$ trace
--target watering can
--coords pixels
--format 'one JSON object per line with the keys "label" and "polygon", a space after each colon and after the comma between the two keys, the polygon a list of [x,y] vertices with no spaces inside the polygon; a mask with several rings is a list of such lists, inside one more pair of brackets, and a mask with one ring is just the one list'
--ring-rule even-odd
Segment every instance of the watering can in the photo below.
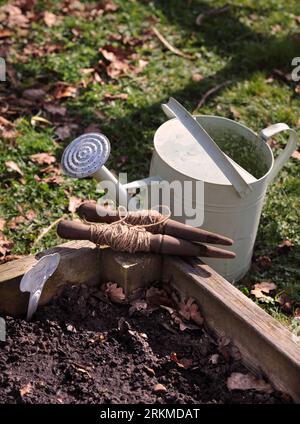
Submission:
{"label": "watering can", "polygon": [[[161,107],[169,119],[158,128],[154,136],[154,149],[148,178],[122,185],[104,165],[109,155],[109,142],[103,134],[85,134],[72,142],[63,153],[62,166],[65,173],[73,177],[93,176],[98,180],[108,179],[119,188],[119,203],[123,204],[128,202],[128,190],[142,188],[153,183],[178,181],[183,183],[188,181],[194,184],[202,183],[202,196],[193,196],[190,203],[193,210],[203,210],[203,222],[201,227],[209,231],[225,235],[234,240],[234,245],[228,248],[236,253],[235,259],[228,260],[205,258],[206,262],[220,274],[229,281],[234,282],[242,278],[250,267],[252,255],[264,199],[268,185],[277,174],[296,148],[297,144],[296,132],[283,122],[266,127],[259,135],[240,123],[223,117],[202,115],[192,116],[174,99],[170,98],[169,102]],[[265,171],[257,178],[226,155],[214,141],[214,134],[233,134],[250,143],[257,155],[258,160],[264,163]],[[266,141],[277,134],[285,131],[289,133],[289,139],[285,148],[275,160],[271,149]],[[183,212],[180,216],[174,215],[174,210],[186,200],[174,192],[171,202],[171,210],[172,218],[180,222],[189,223],[190,211],[185,208],[180,208]],[[243,147],[237,144],[236,149]]]}

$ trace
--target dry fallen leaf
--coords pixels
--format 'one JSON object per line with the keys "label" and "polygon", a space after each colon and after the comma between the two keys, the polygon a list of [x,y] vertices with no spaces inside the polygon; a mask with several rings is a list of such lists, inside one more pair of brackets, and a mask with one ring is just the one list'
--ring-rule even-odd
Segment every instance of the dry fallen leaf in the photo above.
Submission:
{"label": "dry fallen leaf", "polygon": [[106,285],[105,291],[112,302],[119,303],[123,303],[125,299],[125,295],[122,287],[118,287],[116,283],[108,282]]}
{"label": "dry fallen leaf", "polygon": [[29,100],[36,101],[42,100],[45,97],[46,93],[43,89],[35,88],[30,88],[32,89],[28,89],[24,90],[23,95],[23,97]]}
{"label": "dry fallen leaf", "polygon": [[165,290],[157,288],[152,286],[146,292],[146,299],[148,303],[152,306],[158,306],[162,305],[171,307],[174,306],[174,302],[172,301],[168,295]]}
{"label": "dry fallen leaf", "polygon": [[63,117],[65,116],[67,112],[67,108],[63,106],[58,105],[54,103],[47,103],[43,105],[44,109],[49,113],[53,115],[55,115]]}
{"label": "dry fallen leaf", "polygon": [[254,285],[254,289],[251,290],[251,294],[252,294],[258,299],[272,299],[265,295],[266,292],[267,294],[271,291],[276,289],[277,287],[275,283],[271,282],[262,282]]}
{"label": "dry fallen leaf", "polygon": [[167,391],[166,387],[163,385],[159,383],[155,385],[153,389],[155,393],[162,393]]}
{"label": "dry fallen leaf", "polygon": [[6,161],[5,164],[7,168],[18,173],[18,174],[22,176],[24,175],[20,168],[19,167],[15,162],[10,160],[11,161]]}
{"label": "dry fallen leaf", "polygon": [[240,119],[241,115],[241,113],[234,107],[232,106],[229,108],[232,115],[234,119],[238,119],[236,120]]}
{"label": "dry fallen leaf", "polygon": [[80,204],[83,202],[81,199],[75,196],[71,196],[69,199],[69,203],[68,208],[69,212],[74,213],[75,213]]}
{"label": "dry fallen leaf", "polygon": [[45,164],[49,165],[55,162],[56,160],[55,156],[51,155],[48,153],[38,153],[30,156],[31,161],[35,163],[41,164]]}
{"label": "dry fallen leaf", "polygon": [[203,318],[200,313],[198,306],[193,298],[189,297],[185,302],[180,302],[179,307],[179,314],[184,317],[187,321],[192,320],[198,325],[201,326],[203,323]]}
{"label": "dry fallen leaf", "polygon": [[32,384],[31,383],[27,383],[25,386],[21,387],[19,391],[21,396],[22,397],[23,397],[31,392],[32,388]]}
{"label": "dry fallen leaf", "polygon": [[56,128],[55,133],[58,137],[61,140],[65,140],[65,139],[70,137],[72,133],[72,126],[68,124],[67,124],[60,126]]}
{"label": "dry fallen leaf", "polygon": [[285,239],[278,245],[277,249],[277,253],[280,254],[285,254],[287,253],[293,248],[294,244],[291,240]]}
{"label": "dry fallen leaf", "polygon": [[45,11],[44,14],[43,19],[45,23],[48,27],[50,27],[54,26],[58,24],[60,19],[58,19],[60,18],[51,12]]}
{"label": "dry fallen leaf", "polygon": [[198,73],[194,73],[192,76],[192,80],[195,82],[198,82],[204,79],[204,76],[202,74]]}
{"label": "dry fallen leaf", "polygon": [[209,362],[213,364],[213,365],[217,364],[219,360],[219,356],[221,355],[217,354],[212,354],[209,359]]}
{"label": "dry fallen leaf", "polygon": [[18,7],[13,5],[14,4],[9,4],[2,6],[0,9],[0,13],[2,12],[7,14],[6,19],[4,20],[8,26],[14,30],[16,29],[14,28],[27,28],[29,23],[29,20],[27,16],[23,14],[22,10]]}
{"label": "dry fallen leaf", "polygon": [[1,237],[1,232],[0,234],[0,254],[4,256],[10,251],[14,244],[12,241],[8,240],[2,236]]}
{"label": "dry fallen leaf", "polygon": [[283,292],[278,296],[277,301],[279,304],[282,310],[287,314],[291,314],[293,311],[293,303],[294,303],[290,297],[285,293]]}
{"label": "dry fallen leaf", "polygon": [[26,218],[22,215],[19,215],[19,216],[12,218],[8,224],[8,228],[11,229],[16,229],[19,224],[22,224],[26,222]]}
{"label": "dry fallen leaf", "polygon": [[76,97],[77,93],[77,88],[73,86],[61,83],[57,83],[55,88],[54,93],[53,95],[55,99],[59,99],[69,97]]}
{"label": "dry fallen leaf", "polygon": [[247,374],[237,373],[239,372],[233,372],[227,381],[227,386],[229,390],[249,390],[253,389],[258,391],[267,393],[271,393],[273,390],[270,384],[266,383],[264,380],[257,378],[253,375],[249,373]]}
{"label": "dry fallen leaf", "polygon": [[263,270],[266,270],[271,268],[272,266],[272,262],[271,258],[265,255],[259,257],[256,262],[259,268]]}
{"label": "dry fallen leaf", "polygon": [[181,368],[189,368],[193,364],[193,360],[192,359],[182,358],[180,361],[178,358],[176,352],[172,352],[170,355],[170,360],[174,362]]}
{"label": "dry fallen leaf", "polygon": [[107,94],[104,94],[103,98],[108,101],[113,100],[119,99],[122,100],[127,100],[128,96],[129,95],[125,93],[115,94],[105,93]]}
{"label": "dry fallen leaf", "polygon": [[6,224],[6,220],[2,218],[0,218],[0,231],[4,231],[3,230]]}
{"label": "dry fallen leaf", "polygon": [[0,39],[10,37],[13,35],[13,31],[12,31],[8,29],[2,29],[4,28],[0,29]]}
{"label": "dry fallen leaf", "polygon": [[300,160],[300,152],[296,150],[292,153],[291,157],[292,156],[295,160],[296,158],[299,162]]}
{"label": "dry fallen leaf", "polygon": [[55,184],[59,185],[63,183],[64,182],[64,178],[61,176],[57,175],[53,175],[45,178],[41,178],[37,175],[34,176],[35,181],[43,183],[51,184]]}

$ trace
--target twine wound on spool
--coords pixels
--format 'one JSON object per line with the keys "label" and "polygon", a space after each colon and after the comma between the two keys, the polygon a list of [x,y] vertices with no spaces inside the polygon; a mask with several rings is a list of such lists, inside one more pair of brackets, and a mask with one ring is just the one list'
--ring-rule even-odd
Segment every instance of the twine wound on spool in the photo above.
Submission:
{"label": "twine wound on spool", "polygon": [[147,232],[145,228],[133,227],[120,223],[104,224],[92,224],[90,228],[91,241],[95,243],[97,246],[102,245],[109,245],[113,250],[120,251],[125,251],[130,253],[134,253],[139,251],[148,252],[150,251],[150,238],[151,234]]}
{"label": "twine wound on spool", "polygon": [[[150,237],[152,233],[162,233],[163,225],[170,216],[170,211],[168,215],[163,215],[154,209],[143,211],[128,212],[125,207],[119,206],[118,209],[120,220],[114,222],[110,224],[97,224],[91,223],[90,229],[91,241],[95,243],[97,246],[104,245],[110,246],[113,250],[120,251],[125,251],[131,253],[139,252],[150,252]],[[151,227],[151,233],[145,229]],[[126,213],[122,217],[122,209]]]}

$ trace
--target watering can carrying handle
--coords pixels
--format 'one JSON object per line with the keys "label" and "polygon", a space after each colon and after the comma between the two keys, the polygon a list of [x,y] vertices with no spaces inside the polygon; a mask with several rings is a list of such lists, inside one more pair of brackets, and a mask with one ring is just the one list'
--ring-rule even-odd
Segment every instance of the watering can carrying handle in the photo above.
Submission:
{"label": "watering can carrying handle", "polygon": [[169,119],[176,117],[181,123],[200,145],[204,148],[207,153],[215,162],[231,183],[239,196],[243,198],[250,193],[252,189],[251,187],[238,172],[219,147],[196,119],[177,101],[174,98],[170,97],[168,103],[162,105],[162,109]]}
{"label": "watering can carrying handle", "polygon": [[291,129],[287,124],[283,123],[278,123],[270,126],[266,128],[261,131],[260,136],[264,141],[266,141],[275,135],[281,132],[285,131],[289,131],[290,134],[289,139],[285,148],[278,157],[274,160],[274,165],[268,177],[268,180],[271,181],[278,173],[285,163],[289,158],[297,147],[297,135],[295,130]]}

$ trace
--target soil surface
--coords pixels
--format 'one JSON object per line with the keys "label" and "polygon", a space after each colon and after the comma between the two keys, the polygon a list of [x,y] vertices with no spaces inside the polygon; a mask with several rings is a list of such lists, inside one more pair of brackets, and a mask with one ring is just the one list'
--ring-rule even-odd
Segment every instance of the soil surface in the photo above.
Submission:
{"label": "soil surface", "polygon": [[268,394],[252,390],[228,390],[226,383],[232,372],[248,373],[247,369],[242,365],[237,352],[227,343],[218,343],[203,329],[187,329],[183,331],[170,326],[170,312],[161,308],[133,312],[132,306],[114,304],[109,301],[98,288],[83,286],[77,287],[67,287],[60,296],[44,307],[40,307],[32,322],[6,317],[7,337],[6,342],[0,342],[0,403],[208,403],[280,403],[287,402],[286,397],[277,392]]}

